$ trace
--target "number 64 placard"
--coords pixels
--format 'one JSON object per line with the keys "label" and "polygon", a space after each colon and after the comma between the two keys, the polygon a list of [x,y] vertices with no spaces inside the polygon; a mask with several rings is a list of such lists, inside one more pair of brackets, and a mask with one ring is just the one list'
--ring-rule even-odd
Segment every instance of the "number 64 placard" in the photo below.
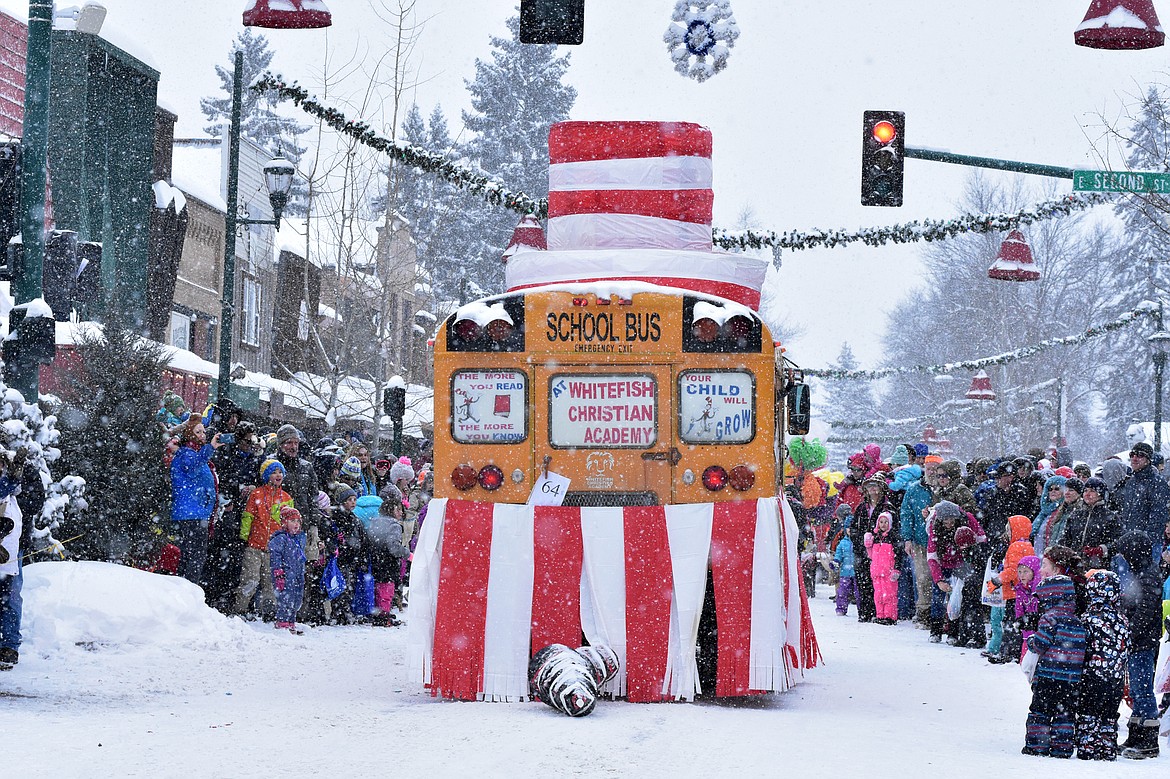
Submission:
{"label": "number 64 placard", "polygon": [[551,471],[544,471],[537,479],[527,501],[527,505],[562,505],[571,480],[566,477]]}

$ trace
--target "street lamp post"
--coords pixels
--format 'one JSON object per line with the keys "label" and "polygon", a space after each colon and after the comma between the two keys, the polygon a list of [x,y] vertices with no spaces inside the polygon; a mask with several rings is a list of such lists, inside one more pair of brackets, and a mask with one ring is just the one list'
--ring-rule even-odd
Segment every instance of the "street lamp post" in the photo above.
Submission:
{"label": "street lamp post", "polygon": [[273,220],[258,220],[243,218],[238,215],[239,162],[242,106],[243,54],[238,50],[234,56],[234,78],[230,127],[226,213],[225,218],[225,255],[220,330],[217,404],[222,410],[230,396],[231,353],[234,311],[236,233],[238,226],[257,225],[269,225],[279,227],[281,216],[287,201],[295,168],[289,161],[279,158],[271,160],[263,169],[274,216]]}
{"label": "street lamp post", "polygon": [[1154,367],[1155,389],[1153,422],[1154,430],[1154,442],[1153,447],[1155,452],[1161,452],[1162,436],[1162,417],[1163,383],[1164,370],[1167,360],[1167,350],[1170,346],[1170,332],[1165,331],[1163,327],[1163,314],[1161,301],[1159,301],[1156,316],[1156,322],[1157,330],[1146,339],[1154,352],[1152,356]]}

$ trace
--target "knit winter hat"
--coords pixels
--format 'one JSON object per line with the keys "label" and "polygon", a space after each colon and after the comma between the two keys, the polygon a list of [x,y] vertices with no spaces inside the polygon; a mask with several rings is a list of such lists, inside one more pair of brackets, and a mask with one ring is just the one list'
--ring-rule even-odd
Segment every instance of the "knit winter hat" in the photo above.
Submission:
{"label": "knit winter hat", "polygon": [[274,470],[279,470],[283,475],[287,475],[286,468],[277,460],[273,459],[269,459],[264,461],[261,467],[261,481],[266,484]]}
{"label": "knit winter hat", "polygon": [[351,456],[345,460],[340,469],[340,475],[355,480],[360,479],[361,475],[361,464],[356,456]]}
{"label": "knit winter hat", "polygon": [[393,483],[386,483],[379,492],[379,496],[383,501],[384,504],[389,503],[397,503],[401,504],[403,497],[402,493]]}
{"label": "knit winter hat", "polygon": [[172,391],[168,389],[164,394],[162,401],[162,407],[171,413],[177,415],[179,411],[185,408],[185,404],[181,397]]}
{"label": "knit winter hat", "polygon": [[963,526],[955,529],[954,541],[957,548],[961,550],[971,546],[976,543],[977,538],[975,532],[969,527]]}
{"label": "knit winter hat", "polygon": [[943,458],[936,454],[927,454],[924,458],[924,463],[929,464],[940,464],[943,462]]}
{"label": "knit winter hat", "polygon": [[1036,589],[1035,594],[1040,601],[1050,603],[1074,603],[1076,596],[1075,587],[1071,578],[1065,575],[1054,575],[1044,579]]}
{"label": "knit winter hat", "polygon": [[942,500],[934,507],[935,515],[938,519],[953,519],[957,521],[963,517],[963,510],[956,504],[950,501]]}
{"label": "knit winter hat", "polygon": [[356,491],[351,488],[345,488],[338,491],[337,496],[337,502],[339,505],[345,503],[348,499],[357,497]]}
{"label": "knit winter hat", "polygon": [[1092,477],[1084,481],[1084,490],[1093,489],[1100,495],[1105,495],[1107,491],[1106,483],[1101,477]]}
{"label": "knit winter hat", "polygon": [[281,445],[289,440],[299,440],[300,437],[296,427],[290,424],[285,424],[278,428],[276,435],[277,446]]}
{"label": "knit winter hat", "polygon": [[1084,488],[1084,484],[1080,479],[1073,477],[1075,478],[1068,478],[1065,483],[1065,487],[1066,491],[1070,490],[1074,491],[1079,495],[1083,494]]}
{"label": "knit winter hat", "polygon": [[415,477],[415,473],[411,465],[400,461],[393,464],[389,472],[390,480],[395,483],[402,479],[409,481],[413,481]]}
{"label": "knit winter hat", "polygon": [[927,444],[923,443],[918,443],[914,445],[915,456],[920,458],[929,455],[929,448]]}
{"label": "knit winter hat", "polygon": [[281,507],[279,513],[282,524],[294,520],[294,519],[300,521],[302,517],[301,513],[294,507],[286,504]]}
{"label": "knit winter hat", "polygon": [[937,473],[946,475],[955,480],[960,479],[962,475],[962,464],[957,460],[945,460],[938,466]]}
{"label": "knit winter hat", "polygon": [[891,456],[890,463],[896,466],[909,464],[909,453],[904,445],[899,444],[894,450],[893,454]]}
{"label": "knit winter hat", "polygon": [[330,509],[331,503],[328,494],[324,491],[319,491],[316,500],[319,511],[326,512]]}

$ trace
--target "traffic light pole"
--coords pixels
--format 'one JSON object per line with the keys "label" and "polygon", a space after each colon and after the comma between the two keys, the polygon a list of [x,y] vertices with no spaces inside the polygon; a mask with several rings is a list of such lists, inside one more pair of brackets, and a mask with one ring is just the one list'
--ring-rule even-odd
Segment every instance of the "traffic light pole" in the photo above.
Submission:
{"label": "traffic light pole", "polygon": [[[21,230],[22,252],[16,252],[20,265],[14,269],[13,293],[17,307],[11,311],[9,323],[10,334],[19,333],[26,311],[21,306],[42,297],[42,279],[45,248],[45,203],[50,85],[50,64],[53,5],[52,0],[29,0],[29,15],[22,138],[21,201]],[[17,348],[15,355],[18,359],[9,359],[4,366],[5,383],[21,392],[28,402],[36,403],[39,395],[39,363],[22,355]]]}
{"label": "traffic light pole", "polygon": [[905,146],[903,155],[907,158],[1010,171],[1020,173],[1068,179],[1074,179],[1074,169],[1063,167],[957,154],[948,152]]}

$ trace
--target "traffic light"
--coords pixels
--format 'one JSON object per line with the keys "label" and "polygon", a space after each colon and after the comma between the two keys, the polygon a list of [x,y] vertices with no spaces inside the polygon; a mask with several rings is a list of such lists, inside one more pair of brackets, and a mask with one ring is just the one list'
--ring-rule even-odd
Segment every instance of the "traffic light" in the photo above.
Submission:
{"label": "traffic light", "polygon": [[397,386],[386,387],[384,394],[384,413],[400,424],[405,412],[405,398],[406,392],[405,387]]}
{"label": "traffic light", "polygon": [[861,205],[866,206],[881,206],[900,207],[903,202],[904,141],[905,112],[891,111],[865,111],[863,117],[861,188]]}
{"label": "traffic light", "polygon": [[0,143],[0,242],[6,244],[21,232],[20,216],[21,178],[21,147],[18,141],[14,143]]}
{"label": "traffic light", "polygon": [[78,259],[78,241],[76,232],[67,230],[54,230],[47,236],[44,251],[43,284],[43,297],[50,307],[57,321],[68,321],[73,304],[73,296],[76,282]]}
{"label": "traffic light", "polygon": [[584,0],[521,0],[520,15],[520,43],[525,44],[545,44],[580,45],[583,41],[584,9]]}

